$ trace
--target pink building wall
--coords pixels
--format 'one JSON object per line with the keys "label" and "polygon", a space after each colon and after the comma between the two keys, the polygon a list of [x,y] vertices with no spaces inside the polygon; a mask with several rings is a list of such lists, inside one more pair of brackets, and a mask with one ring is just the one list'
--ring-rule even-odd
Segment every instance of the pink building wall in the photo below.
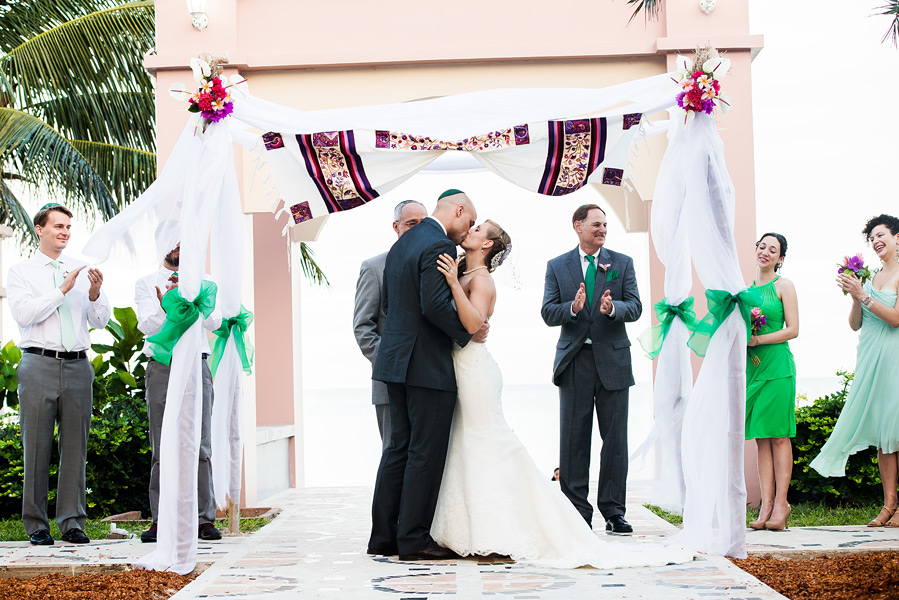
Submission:
{"label": "pink building wall", "polygon": [[[721,1],[710,15],[701,14],[696,1],[666,2],[658,21],[645,22],[641,15],[627,26],[632,8],[624,2],[575,0],[487,2],[483,0],[459,0],[453,3],[425,3],[410,0],[303,2],[292,0],[209,0],[207,30],[195,31],[182,0],[159,0],[157,4],[157,53],[146,57],[145,64],[157,77],[158,154],[162,166],[184,124],[183,108],[164,93],[173,81],[190,82],[189,59],[203,52],[228,56],[232,72],[271,82],[277,75],[288,73],[299,81],[328,74],[347,87],[364,74],[366,83],[389,67],[409,67],[389,77],[406,77],[404,89],[426,73],[430,82],[444,71],[449,81],[442,93],[469,91],[472,84],[464,81],[464,73],[486,66],[521,70],[542,69],[533,86],[582,87],[606,85],[584,76],[584,67],[609,70],[609,79],[620,80],[632,63],[635,78],[645,76],[646,68],[673,70],[675,56],[707,43],[729,53],[733,71],[726,81],[727,93],[736,108],[718,119],[729,168],[737,190],[737,239],[745,279],[750,280],[755,270],[751,246],[755,239],[755,198],[751,98],[751,59],[762,48],[762,38],[748,32],[748,0]],[[291,485],[302,485],[302,404],[297,347],[286,332],[296,331],[297,287],[286,270],[286,243],[270,214],[262,213],[251,216],[252,286],[257,364],[251,395],[256,427],[294,426],[289,443]],[[255,504],[258,490],[252,432],[248,432],[245,503]],[[651,252],[650,302],[662,298],[662,268]],[[747,480],[751,497],[758,497],[753,446],[747,446]],[[394,101],[426,96],[428,92],[396,99],[388,90],[363,90],[358,97]],[[319,108],[322,99],[289,93],[297,108]],[[694,288],[699,314],[705,310],[701,287]],[[371,103],[340,95],[341,106]],[[558,81],[546,76],[546,64],[558,66]],[[651,211],[651,195],[643,195],[646,212]]]}

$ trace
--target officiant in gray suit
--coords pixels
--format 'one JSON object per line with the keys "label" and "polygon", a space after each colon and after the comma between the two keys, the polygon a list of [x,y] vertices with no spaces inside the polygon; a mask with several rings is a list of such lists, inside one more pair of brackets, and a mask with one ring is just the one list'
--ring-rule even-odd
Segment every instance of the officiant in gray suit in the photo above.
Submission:
{"label": "officiant in gray suit", "polygon": [[597,418],[602,444],[597,505],[606,522],[606,530],[621,533],[634,531],[625,519],[626,485],[628,466],[627,422],[629,389],[634,383],[629,342],[624,323],[636,321],[642,312],[632,258],[604,248],[607,229],[607,215],[598,205],[590,204],[578,207],[571,220],[579,241],[578,247],[548,262],[541,314],[548,326],[562,326],[553,367],[553,382],[560,391],[560,488],[592,527],[593,508],[588,501],[593,413]]}
{"label": "officiant in gray suit", "polygon": [[[355,338],[363,354],[373,365],[376,358],[386,317],[382,294],[384,269],[388,252],[385,252],[362,262],[356,288],[353,322]],[[391,430],[387,385],[380,381],[372,380],[372,403],[375,407],[377,420],[382,443],[382,450],[386,448],[390,440]],[[394,210],[393,228],[398,238],[428,216],[427,210],[420,202],[413,200],[406,200],[399,203]]]}

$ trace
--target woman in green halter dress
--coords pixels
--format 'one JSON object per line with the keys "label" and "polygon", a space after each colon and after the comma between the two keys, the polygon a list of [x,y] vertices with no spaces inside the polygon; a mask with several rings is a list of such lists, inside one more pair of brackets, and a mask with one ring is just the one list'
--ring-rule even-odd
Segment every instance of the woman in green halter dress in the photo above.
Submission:
{"label": "woman in green halter dress", "polygon": [[792,449],[790,438],[796,435],[795,415],[796,369],[788,341],[798,336],[799,327],[797,294],[792,282],[777,275],[786,254],[787,242],[783,235],[766,232],[756,244],[757,274],[752,286],[760,292],[763,299],[760,308],[767,320],[757,335],[750,336],[747,350],[746,440],[755,439],[757,444],[759,479],[762,496],[759,519],[749,524],[752,529],[784,529],[791,509],[787,501],[787,494],[792,472]]}
{"label": "woman in green halter dress", "polygon": [[846,463],[850,455],[872,446],[878,447],[878,462],[884,493],[884,507],[875,519],[867,524],[871,527],[884,526],[899,527],[899,498],[897,494],[897,472],[899,468],[899,361],[899,241],[899,218],[881,214],[868,221],[862,232],[884,265],[871,280],[862,285],[856,277],[844,272],[836,279],[840,288],[853,298],[848,322],[853,330],[860,331],[855,375],[844,406],[830,437],[810,466],[824,477],[844,476]]}

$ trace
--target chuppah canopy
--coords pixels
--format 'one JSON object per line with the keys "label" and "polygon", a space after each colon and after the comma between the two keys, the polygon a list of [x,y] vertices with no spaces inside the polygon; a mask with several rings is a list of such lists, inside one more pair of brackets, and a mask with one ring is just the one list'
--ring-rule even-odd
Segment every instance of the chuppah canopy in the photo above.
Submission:
{"label": "chuppah canopy", "polygon": [[[191,62],[200,91],[194,94],[182,85],[173,86],[173,94],[190,100],[190,111],[201,114],[190,118],[159,179],[136,201],[94,234],[84,251],[102,262],[118,247],[127,249],[154,232],[156,255],[160,258],[181,242],[181,293],[185,303],[198,303],[208,247],[221,311],[232,329],[224,331],[223,353],[217,360],[213,422],[213,460],[217,503],[221,506],[226,492],[234,500],[240,493],[240,369],[248,367],[243,334],[250,320],[240,304],[241,214],[233,156],[233,140],[249,148],[270,165],[279,217],[288,213],[288,226],[361,206],[393,188],[444,153],[467,152],[494,173],[526,189],[548,196],[566,195],[590,183],[600,186],[628,186],[635,140],[667,129],[647,123],[650,115],[675,108],[680,85],[669,73],[599,89],[512,89],[483,91],[398,104],[318,111],[303,111],[279,106],[250,95],[244,81],[222,82],[217,69],[195,60]],[[196,565],[196,477],[199,425],[201,325],[194,321],[175,345],[161,445],[159,526],[158,549],[144,561],[143,567],[187,573]]]}

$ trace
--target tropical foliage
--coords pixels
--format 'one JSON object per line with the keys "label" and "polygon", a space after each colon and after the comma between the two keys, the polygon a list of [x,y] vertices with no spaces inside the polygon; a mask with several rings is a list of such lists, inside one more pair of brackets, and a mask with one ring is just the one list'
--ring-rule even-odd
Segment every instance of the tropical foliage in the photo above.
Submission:
{"label": "tropical foliage", "polygon": [[17,193],[39,191],[91,217],[97,214],[108,219],[150,185],[156,176],[154,87],[151,78],[143,68],[143,57],[155,44],[154,1],[123,2],[119,0],[0,0],[0,220],[14,228],[22,239],[34,242],[34,235]]}

